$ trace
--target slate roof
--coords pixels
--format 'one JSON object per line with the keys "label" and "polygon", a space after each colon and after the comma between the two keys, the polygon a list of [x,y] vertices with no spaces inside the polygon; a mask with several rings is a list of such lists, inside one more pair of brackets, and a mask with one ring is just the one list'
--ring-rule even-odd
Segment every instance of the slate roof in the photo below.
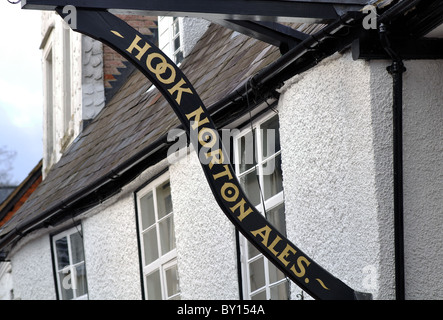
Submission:
{"label": "slate roof", "polygon": [[[156,89],[148,90],[152,84],[136,69],[129,77],[127,81],[95,119],[75,140],[60,159],[51,169],[45,179],[27,201],[13,217],[0,231],[0,238],[13,231],[15,226],[22,221],[34,217],[64,200],[71,195],[81,192],[86,187],[106,176],[115,168],[166,134],[170,128],[179,126],[179,121],[167,102]],[[278,49],[267,44],[216,25],[212,24],[180,67],[198,92],[207,108],[230,93],[245,80],[280,57]]]}

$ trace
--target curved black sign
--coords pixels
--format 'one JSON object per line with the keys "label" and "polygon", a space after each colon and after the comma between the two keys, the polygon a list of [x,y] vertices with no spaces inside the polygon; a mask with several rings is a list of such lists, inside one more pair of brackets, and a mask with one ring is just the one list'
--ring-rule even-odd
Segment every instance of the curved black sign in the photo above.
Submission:
{"label": "curved black sign", "polygon": [[[98,11],[86,10],[77,8],[77,18],[75,31],[81,32],[110,46],[130,61],[154,84],[167,100],[181,121],[189,136],[193,135],[199,138],[195,148],[199,155],[203,154],[208,161],[202,165],[206,178],[219,205],[226,215],[241,233],[261,252],[289,278],[309,294],[316,299],[357,299],[367,296],[355,291],[333,276],[322,268],[293,244],[273,226],[267,220],[248,200],[240,185],[235,173],[229,162],[216,128],[199,96],[189,81],[177,66],[158,48],[145,37],[119,18],[105,11]],[[58,7],[57,12],[64,17],[62,9]]]}

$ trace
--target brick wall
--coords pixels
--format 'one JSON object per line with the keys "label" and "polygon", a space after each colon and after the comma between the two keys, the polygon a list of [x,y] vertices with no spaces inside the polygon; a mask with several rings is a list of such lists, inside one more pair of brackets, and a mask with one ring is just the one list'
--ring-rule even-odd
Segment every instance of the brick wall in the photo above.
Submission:
{"label": "brick wall", "polygon": [[[106,90],[112,88],[115,82],[120,74],[122,69],[127,68],[123,62],[127,60],[122,57],[122,56],[106,45],[103,45],[104,63],[104,85]],[[142,16],[134,15],[116,15],[127,22],[131,26],[144,35],[153,36],[156,43],[157,43],[157,17]]]}

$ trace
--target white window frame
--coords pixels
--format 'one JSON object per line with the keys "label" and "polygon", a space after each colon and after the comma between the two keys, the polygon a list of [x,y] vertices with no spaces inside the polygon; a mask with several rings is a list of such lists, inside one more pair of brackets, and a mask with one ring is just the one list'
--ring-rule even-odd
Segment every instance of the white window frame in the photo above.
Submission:
{"label": "white window frame", "polygon": [[[139,229],[138,232],[138,236],[140,240],[140,249],[143,277],[143,286],[145,297],[149,300],[146,277],[160,269],[160,276],[161,294],[162,300],[180,299],[180,291],[172,296],[168,296],[167,290],[166,271],[170,268],[177,265],[177,252],[176,247],[164,254],[160,256],[161,250],[161,242],[159,228],[159,222],[160,222],[172,216],[173,220],[173,211],[167,214],[162,218],[158,220],[158,211],[156,191],[157,188],[169,180],[169,171],[154,180],[141,190],[136,193],[137,216]],[[146,265],[146,262],[143,238],[143,233],[154,227],[157,228],[157,242],[159,257],[154,261]],[[153,198],[155,214],[155,224],[143,230],[142,223],[142,216],[140,200],[141,198],[153,191]]]}
{"label": "white window frame", "polygon": [[[181,34],[180,30],[181,30],[180,22],[181,22],[179,18],[177,17],[173,17],[172,21],[171,30],[171,44],[173,59],[175,63],[179,66],[183,60],[184,59],[183,54],[183,47]],[[180,41],[180,46],[177,48],[175,48],[175,41],[178,37]],[[178,27],[178,31],[175,35],[174,30],[174,26],[177,22]],[[178,57],[177,57],[180,52],[181,52],[182,56],[180,61],[178,61]]]}
{"label": "white window frame", "polygon": [[[253,125],[256,135],[255,144],[256,142],[256,165],[240,174],[240,165],[241,159],[238,151],[240,138],[241,138],[252,132],[251,126],[249,125],[242,129],[238,134],[233,137],[234,151],[234,158],[235,170],[239,178],[257,170],[260,185],[262,190],[263,198],[260,195],[260,202],[255,208],[264,215],[263,204],[267,212],[283,204],[284,206],[284,189],[267,200],[264,199],[263,189],[264,183],[263,164],[277,157],[281,154],[281,149],[267,157],[263,157],[262,142],[262,134],[261,125],[277,115],[273,112],[262,116],[255,120]],[[284,278],[272,283],[270,277],[270,262],[262,253],[250,258],[248,256],[248,241],[244,236],[240,235],[239,240],[240,248],[241,270],[242,268],[243,295],[245,300],[251,300],[251,297],[262,292],[266,293],[266,299],[270,299],[271,295],[271,288],[279,285],[289,280]],[[264,267],[265,285],[251,292],[250,273],[249,265],[254,262],[263,258],[264,260]]]}
{"label": "white window frame", "polygon": [[71,122],[72,110],[72,76],[73,72],[72,70],[73,66],[72,62],[72,33],[71,29],[67,23],[63,21],[63,89],[64,87],[63,94],[64,99],[63,114],[63,127],[64,135],[69,135],[69,131]]}
{"label": "white window frame", "polygon": [[[54,108],[55,104],[54,98],[55,92],[55,60],[53,44],[53,27],[48,30],[48,35],[43,48],[43,61],[44,65],[43,69],[44,73],[44,111],[45,117],[44,122],[46,138],[44,142],[45,152],[45,169],[51,167],[54,160],[55,140],[56,140],[55,131],[55,112]],[[43,172],[44,178],[45,176],[45,172]]]}
{"label": "white window frame", "polygon": [[[56,246],[56,241],[65,237],[67,238],[68,248],[69,261],[72,262],[72,248],[70,236],[71,235],[77,232],[81,234],[82,230],[81,225],[78,225],[57,234],[52,237],[52,246],[54,254],[54,258],[53,263],[54,264],[55,276],[57,283],[57,288],[59,299],[62,299],[62,289],[63,283],[60,283],[59,273],[64,271],[68,274],[75,275],[76,271],[76,267],[83,264],[86,271],[86,264],[85,260],[67,266],[61,269],[58,266],[58,260]],[[74,296],[72,300],[87,300],[89,296],[88,289],[86,285],[87,293],[80,296],[77,296],[76,290],[73,291]],[[76,289],[76,283],[74,282],[75,276],[71,276],[71,285]],[[82,239],[82,245],[83,255],[85,254],[84,250],[83,237]],[[86,278],[87,280],[87,273]]]}
{"label": "white window frame", "polygon": [[[182,26],[182,19],[177,17],[167,16],[159,16],[159,46],[162,51],[166,53],[171,60],[173,60],[178,66],[182,63],[177,61],[177,54],[181,51],[183,54],[183,39],[181,30]],[[174,34],[174,24],[176,19],[179,27],[178,33]],[[176,48],[174,42],[177,37],[180,37],[180,47]]]}

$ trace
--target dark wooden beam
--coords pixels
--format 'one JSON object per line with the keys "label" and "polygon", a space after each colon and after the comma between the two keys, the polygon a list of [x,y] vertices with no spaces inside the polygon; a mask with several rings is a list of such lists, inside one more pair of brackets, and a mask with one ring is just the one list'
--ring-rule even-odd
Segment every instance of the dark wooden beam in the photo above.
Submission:
{"label": "dark wooden beam", "polygon": [[259,40],[270,44],[280,48],[282,54],[286,53],[289,49],[293,48],[308,37],[308,35],[276,22],[258,22],[243,20],[217,20],[212,21],[225,27]]}
{"label": "dark wooden beam", "polygon": [[186,16],[213,19],[257,20],[268,21],[304,21],[308,22],[337,19],[338,15],[335,6],[339,6],[341,12],[347,8],[357,10],[366,4],[367,0],[244,0],[148,0],[96,0],[92,1],[88,0],[22,0],[22,8],[27,9],[53,10],[57,7],[63,7],[67,5],[71,5],[78,8],[107,10],[116,13],[156,15],[163,15]]}
{"label": "dark wooden beam", "polygon": [[[395,52],[404,60],[443,59],[443,39],[431,38],[425,38],[415,39],[394,37],[390,39],[392,48],[395,48]],[[364,35],[352,43],[352,51],[353,59],[375,60],[380,59],[387,60],[391,59],[382,46],[379,40],[377,32],[372,32]]]}

